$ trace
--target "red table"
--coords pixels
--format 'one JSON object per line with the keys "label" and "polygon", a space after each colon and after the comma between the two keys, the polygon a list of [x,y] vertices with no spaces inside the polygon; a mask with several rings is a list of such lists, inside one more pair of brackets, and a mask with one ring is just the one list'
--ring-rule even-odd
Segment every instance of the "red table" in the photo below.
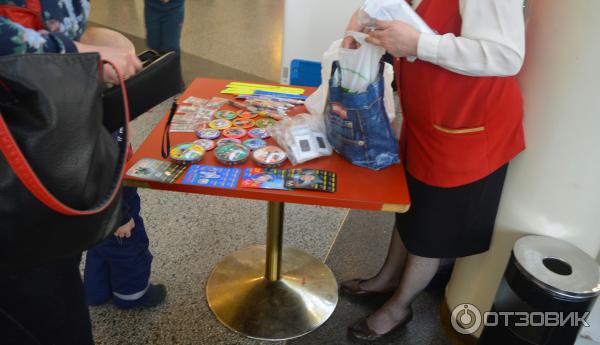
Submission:
{"label": "red table", "polygon": [[[338,300],[336,280],[331,271],[319,260],[297,249],[287,248],[283,251],[282,242],[284,211],[284,203],[294,203],[404,213],[410,208],[410,202],[403,167],[399,165],[377,172],[355,166],[344,160],[340,155],[335,155],[314,160],[298,167],[328,170],[336,172],[338,176],[338,192],[332,193],[305,191],[282,191],[242,188],[223,189],[185,185],[181,183],[183,177],[173,184],[144,181],[130,177],[126,178],[126,185],[153,189],[269,201],[267,245],[247,248],[229,256],[216,266],[207,283],[207,297],[210,307],[221,322],[233,330],[252,338],[270,340],[282,340],[297,337],[310,332],[327,320],[333,312]],[[164,117],[129,161],[129,168],[142,158],[162,159],[161,154],[162,134],[168,116]],[[224,80],[196,79],[179,99],[183,100],[190,96],[205,98],[219,97],[232,98],[219,93],[230,81]],[[193,133],[171,133],[172,146],[197,139]],[[220,166],[211,150],[199,164]],[[239,168],[255,167],[255,163],[249,162]],[[295,113],[305,112],[304,107],[296,107]],[[307,88],[307,93],[313,92],[314,88]],[[289,162],[282,168],[291,168]]]}

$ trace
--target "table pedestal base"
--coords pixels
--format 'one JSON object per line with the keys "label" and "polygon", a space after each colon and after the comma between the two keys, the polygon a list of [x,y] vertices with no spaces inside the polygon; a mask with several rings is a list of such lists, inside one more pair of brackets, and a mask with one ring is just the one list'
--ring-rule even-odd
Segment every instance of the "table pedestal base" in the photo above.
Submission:
{"label": "table pedestal base", "polygon": [[285,340],[299,337],[314,330],[324,323],[332,314],[338,302],[337,283],[331,270],[318,259],[295,248],[286,248],[282,252],[282,265],[279,280],[271,281],[265,277],[266,253],[266,246],[253,246],[241,250],[227,257],[217,265],[209,278],[206,291],[209,305],[219,321],[229,328],[248,337],[263,340]]}

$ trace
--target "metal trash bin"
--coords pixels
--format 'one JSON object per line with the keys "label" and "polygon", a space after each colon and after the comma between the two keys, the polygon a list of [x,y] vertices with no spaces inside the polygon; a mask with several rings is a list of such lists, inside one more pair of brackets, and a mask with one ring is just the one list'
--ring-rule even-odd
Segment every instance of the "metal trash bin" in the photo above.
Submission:
{"label": "metal trash bin", "polygon": [[577,247],[557,239],[541,236],[527,236],[519,239],[516,243],[490,313],[485,315],[485,327],[478,343],[480,345],[564,345],[574,344],[588,314],[600,293],[600,268],[595,260]]}

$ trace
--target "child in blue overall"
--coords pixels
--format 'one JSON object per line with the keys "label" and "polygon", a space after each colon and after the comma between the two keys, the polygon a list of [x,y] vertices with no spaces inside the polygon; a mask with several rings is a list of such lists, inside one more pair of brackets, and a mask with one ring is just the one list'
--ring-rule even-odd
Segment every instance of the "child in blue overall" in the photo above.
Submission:
{"label": "child in blue overall", "polygon": [[[118,308],[127,309],[142,307],[153,307],[162,303],[166,296],[166,287],[161,284],[156,285],[148,283],[151,271],[152,255],[149,250],[149,242],[140,212],[141,202],[136,188],[123,187],[123,218],[120,227],[115,234],[87,252],[84,276],[84,286],[87,303],[92,306],[96,306],[104,304],[112,298],[113,302]],[[123,141],[123,128],[113,134],[117,141]]]}

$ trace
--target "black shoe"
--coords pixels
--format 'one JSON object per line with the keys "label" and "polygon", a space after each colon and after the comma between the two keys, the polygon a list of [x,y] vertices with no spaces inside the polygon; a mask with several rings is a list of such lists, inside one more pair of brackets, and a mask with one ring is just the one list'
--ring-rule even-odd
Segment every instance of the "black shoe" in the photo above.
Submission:
{"label": "black shoe", "polygon": [[412,308],[406,318],[386,333],[382,334],[378,334],[369,327],[367,322],[367,318],[362,319],[350,327],[348,329],[348,335],[353,338],[364,341],[375,341],[399,332],[411,321],[413,317]]}
{"label": "black shoe", "polygon": [[355,279],[351,280],[345,281],[340,284],[340,291],[344,294],[353,298],[361,300],[368,300],[372,302],[377,302],[384,301],[390,298],[393,294],[394,290],[380,292],[378,291],[373,291],[365,290],[361,288],[361,284],[367,280],[361,279]]}
{"label": "black shoe", "polygon": [[163,303],[166,297],[167,293],[166,287],[162,284],[150,284],[144,295],[140,299],[132,301],[119,300],[115,300],[115,306],[120,309],[139,309],[152,308],[157,306]]}
{"label": "black shoe", "polygon": [[167,290],[164,284],[150,284],[147,291],[144,295],[140,300],[138,307],[141,308],[152,308],[157,306],[163,303],[165,299],[167,294]]}

